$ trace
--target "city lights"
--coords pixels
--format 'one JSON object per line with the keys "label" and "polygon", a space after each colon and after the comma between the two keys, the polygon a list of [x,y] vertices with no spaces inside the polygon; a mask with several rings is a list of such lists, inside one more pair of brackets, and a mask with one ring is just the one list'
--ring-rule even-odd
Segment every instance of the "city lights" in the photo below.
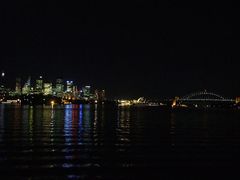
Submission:
{"label": "city lights", "polygon": [[[35,79],[30,76],[24,80],[23,78],[17,77],[15,87],[15,89],[7,88],[4,80],[0,82],[0,98],[2,99],[1,103],[7,102],[8,98],[10,100],[14,99],[15,100],[20,99],[21,104],[48,104],[52,105],[53,103],[50,99],[54,99],[54,104],[60,104],[83,103],[91,103],[97,102],[101,103],[101,102],[106,100],[105,94],[105,90],[92,90],[90,85],[79,87],[74,81],[70,80],[64,81],[63,78],[57,78],[55,83],[45,79],[42,75]],[[5,73],[2,73],[2,76],[5,76]]]}
{"label": "city lights", "polygon": [[[3,84],[5,77],[0,85],[0,103],[5,104],[14,104],[43,105],[41,104],[50,105],[53,107],[57,104],[80,104],[84,103],[101,104],[105,104],[105,101],[110,101],[106,99],[106,91],[103,89],[94,89],[89,85],[85,85],[81,87],[72,80],[63,81],[65,80],[62,78],[56,78],[55,83],[45,79],[42,75],[35,79],[30,76],[26,79],[18,77],[16,79],[15,89],[8,88]],[[222,96],[205,90],[202,91],[191,93],[185,96],[168,99],[164,101],[155,101],[148,100],[144,97],[140,97],[135,99],[125,99],[113,100],[111,101],[119,107],[168,107],[172,109],[183,108],[193,108],[197,109],[202,108],[209,108],[224,107],[239,108],[240,101],[238,97],[233,99],[225,98]],[[5,76],[5,74],[2,70],[2,76]]]}

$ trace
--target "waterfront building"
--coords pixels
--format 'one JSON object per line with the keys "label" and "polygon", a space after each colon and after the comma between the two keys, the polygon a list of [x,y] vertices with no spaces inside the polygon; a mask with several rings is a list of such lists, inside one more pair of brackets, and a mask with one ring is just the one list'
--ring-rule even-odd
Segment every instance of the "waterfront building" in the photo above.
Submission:
{"label": "waterfront building", "polygon": [[5,77],[5,73],[6,72],[2,71],[1,76],[2,78]]}
{"label": "waterfront building", "polygon": [[78,98],[79,96],[79,92],[77,86],[73,86],[73,93],[72,93],[74,98]]}
{"label": "waterfront building", "polygon": [[73,91],[73,81],[66,81],[67,87],[66,92],[68,93],[72,93]]}
{"label": "waterfront building", "polygon": [[1,91],[5,88],[5,73],[3,70],[1,73],[0,85]]}
{"label": "waterfront building", "polygon": [[52,83],[44,83],[44,87],[43,85],[44,88],[43,89],[44,95],[52,95],[53,94],[53,90]]}
{"label": "waterfront building", "polygon": [[21,94],[21,78],[16,78],[16,81],[15,92],[18,96],[19,95]]}
{"label": "waterfront building", "polygon": [[95,99],[98,101],[102,101],[106,100],[105,95],[105,90],[95,90]]}
{"label": "waterfront building", "polygon": [[82,89],[83,93],[83,97],[86,98],[90,98],[91,94],[91,86],[84,86]]}
{"label": "waterfront building", "polygon": [[30,93],[31,89],[31,77],[29,77],[27,81],[24,85],[22,89],[22,94],[26,94],[25,95]]}
{"label": "waterfront building", "polygon": [[43,79],[41,75],[36,81],[36,89],[35,89],[37,93],[42,93],[43,91]]}
{"label": "waterfront building", "polygon": [[60,78],[59,78],[56,80],[55,93],[57,97],[62,97],[64,92],[64,87],[63,80]]}

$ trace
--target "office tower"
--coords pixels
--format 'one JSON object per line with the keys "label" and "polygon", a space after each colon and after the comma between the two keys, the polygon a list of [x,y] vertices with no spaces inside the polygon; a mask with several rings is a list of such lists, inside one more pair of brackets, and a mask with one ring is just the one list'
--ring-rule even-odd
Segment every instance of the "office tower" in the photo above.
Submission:
{"label": "office tower", "polygon": [[95,90],[95,99],[99,101],[103,101],[106,100],[105,94],[105,90]]}
{"label": "office tower", "polygon": [[44,86],[43,91],[44,95],[52,95],[53,94],[53,90],[52,83],[44,83]]}
{"label": "office tower", "polygon": [[22,94],[29,94],[31,89],[31,77],[29,77],[27,81],[24,85],[22,89]]}
{"label": "office tower", "polygon": [[21,78],[16,78],[16,84],[15,91],[17,95],[20,95],[21,93]]}
{"label": "office tower", "polygon": [[66,84],[67,84],[67,88],[66,92],[68,93],[72,93],[73,91],[73,81],[67,81]]}
{"label": "office tower", "polygon": [[0,85],[0,89],[3,90],[5,87],[5,73],[3,70],[1,73]]}
{"label": "office tower", "polygon": [[43,91],[43,79],[41,75],[36,81],[36,89],[35,89],[37,93],[42,93]]}
{"label": "office tower", "polygon": [[83,97],[88,98],[89,98],[91,94],[90,95],[91,90],[91,86],[84,86],[82,90],[83,92]]}
{"label": "office tower", "polygon": [[76,99],[79,95],[79,92],[77,86],[73,86],[73,95]]}
{"label": "office tower", "polygon": [[61,97],[63,96],[64,91],[64,87],[63,80],[60,78],[59,77],[56,81],[55,91],[56,95],[56,96]]}
{"label": "office tower", "polygon": [[2,70],[1,77],[5,77],[5,72],[3,71]]}

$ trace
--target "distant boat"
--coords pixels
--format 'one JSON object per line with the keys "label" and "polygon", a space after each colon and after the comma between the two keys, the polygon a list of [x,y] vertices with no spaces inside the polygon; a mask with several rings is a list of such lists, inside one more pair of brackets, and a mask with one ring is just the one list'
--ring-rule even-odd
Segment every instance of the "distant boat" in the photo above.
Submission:
{"label": "distant boat", "polygon": [[12,100],[2,101],[1,104],[21,104],[21,100],[19,99],[15,100]]}

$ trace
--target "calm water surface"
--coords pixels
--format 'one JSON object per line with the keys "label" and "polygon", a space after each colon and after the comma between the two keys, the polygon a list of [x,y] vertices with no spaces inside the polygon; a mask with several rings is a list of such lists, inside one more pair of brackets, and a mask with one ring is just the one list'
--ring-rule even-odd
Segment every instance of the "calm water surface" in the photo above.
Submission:
{"label": "calm water surface", "polygon": [[158,107],[146,108],[131,108],[121,109],[114,107],[91,105],[69,105],[52,108],[47,106],[41,107],[0,105],[0,179],[83,179],[210,179],[222,177],[230,180],[238,174],[240,161],[240,111],[178,111],[162,110]]}

